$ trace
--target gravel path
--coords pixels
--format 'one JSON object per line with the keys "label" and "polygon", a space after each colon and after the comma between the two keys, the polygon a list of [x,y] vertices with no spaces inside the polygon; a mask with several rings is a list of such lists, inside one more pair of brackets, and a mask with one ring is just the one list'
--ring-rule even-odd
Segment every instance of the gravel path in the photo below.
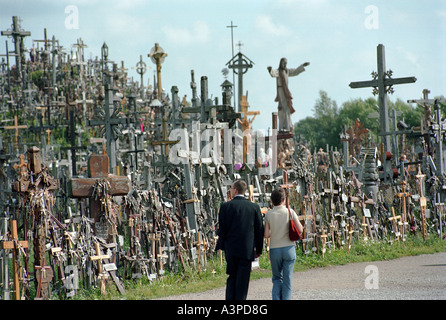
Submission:
{"label": "gravel path", "polygon": [[[446,253],[437,253],[435,254],[406,257],[388,261],[379,261],[360,263],[314,269],[302,272],[295,272],[293,278],[293,300],[310,300],[314,299],[323,300],[367,300],[371,299],[376,300],[439,300],[446,299]],[[248,294],[248,300],[270,300],[272,285],[271,277],[259,280],[251,281]],[[225,295],[225,287],[198,293],[194,293],[161,298],[165,300],[223,300]]]}

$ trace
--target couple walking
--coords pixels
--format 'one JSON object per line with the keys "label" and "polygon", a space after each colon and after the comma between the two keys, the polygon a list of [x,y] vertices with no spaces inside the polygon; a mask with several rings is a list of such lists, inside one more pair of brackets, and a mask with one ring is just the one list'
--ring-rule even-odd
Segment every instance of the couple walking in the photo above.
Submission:
{"label": "couple walking", "polygon": [[[237,180],[231,186],[231,192],[232,200],[222,204],[219,213],[219,221],[218,240],[216,249],[224,250],[227,264],[226,272],[228,276],[226,288],[226,300],[246,300],[251,270],[251,262],[262,254],[264,237],[270,239],[270,257],[273,283],[272,294],[273,300],[291,300],[291,284],[294,264],[296,257],[295,246],[294,242],[289,240],[288,228],[289,224],[289,214],[286,204],[286,194],[284,189],[280,188],[272,192],[271,199],[274,207],[266,213],[264,225],[259,206],[251,202],[244,197],[248,185],[242,180]],[[301,233],[303,229],[294,210],[290,211]]]}

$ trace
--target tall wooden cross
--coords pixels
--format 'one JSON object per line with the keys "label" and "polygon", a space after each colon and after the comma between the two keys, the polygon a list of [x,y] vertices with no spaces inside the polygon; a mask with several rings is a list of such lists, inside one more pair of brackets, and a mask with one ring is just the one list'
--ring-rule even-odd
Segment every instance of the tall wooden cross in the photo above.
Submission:
{"label": "tall wooden cross", "polygon": [[17,115],[14,115],[14,125],[12,126],[5,126],[4,129],[13,130],[15,130],[15,144],[17,148],[18,144],[19,129],[24,129],[28,127],[27,125],[18,125],[18,122]]}
{"label": "tall wooden cross", "polygon": [[[20,300],[20,285],[19,280],[18,259],[19,251],[23,248],[28,248],[28,241],[18,241],[17,224],[17,220],[10,220],[10,229],[12,240],[10,241],[1,241],[1,249],[5,250],[6,249],[13,249],[13,266],[14,288],[14,300]],[[4,283],[4,287],[10,285]]]}
{"label": "tall wooden cross", "polygon": [[426,217],[426,213],[427,199],[423,194],[423,184],[424,186],[423,179],[424,179],[426,175],[421,172],[421,167],[419,163],[418,166],[418,172],[415,176],[419,183],[419,187],[420,199],[419,197],[420,205],[420,216],[422,224],[422,228],[421,228],[423,239],[426,240],[427,234]]}
{"label": "tall wooden cross", "polygon": [[[377,47],[377,72],[372,72],[373,80],[366,81],[352,82],[348,85],[353,89],[358,88],[374,87],[373,93],[374,95],[378,94],[379,109],[380,115],[380,127],[381,133],[389,133],[389,120],[387,102],[387,93],[393,93],[393,85],[410,83],[414,83],[417,79],[415,77],[393,78],[391,77],[393,73],[391,69],[386,72],[385,53],[384,45],[380,44]],[[390,136],[387,134],[383,134],[384,151],[391,151],[391,147]]]}

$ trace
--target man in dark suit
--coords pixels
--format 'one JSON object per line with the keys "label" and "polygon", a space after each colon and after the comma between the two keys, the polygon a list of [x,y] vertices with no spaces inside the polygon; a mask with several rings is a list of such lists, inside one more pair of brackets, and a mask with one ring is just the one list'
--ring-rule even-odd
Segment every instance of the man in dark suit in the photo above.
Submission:
{"label": "man in dark suit", "polygon": [[232,184],[231,189],[232,200],[221,204],[219,212],[219,224],[217,248],[225,251],[225,257],[227,264],[226,272],[228,275],[226,290],[226,300],[246,300],[249,284],[251,269],[251,264],[253,260],[261,255],[263,247],[263,224],[262,217],[259,206],[251,202],[243,196],[248,187],[245,181],[237,180]]}

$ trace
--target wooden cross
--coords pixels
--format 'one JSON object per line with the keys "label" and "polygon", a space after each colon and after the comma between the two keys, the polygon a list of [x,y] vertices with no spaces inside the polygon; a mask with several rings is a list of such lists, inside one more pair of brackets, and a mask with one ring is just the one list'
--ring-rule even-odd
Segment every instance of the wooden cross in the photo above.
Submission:
{"label": "wooden cross", "polygon": [[164,118],[162,120],[162,140],[160,141],[152,141],[151,144],[153,146],[159,145],[164,146],[164,155],[166,155],[167,156],[169,152],[168,150],[168,146],[171,145],[178,143],[181,140],[177,140],[173,141],[168,140],[168,135],[167,120],[168,119]]}
{"label": "wooden cross", "polygon": [[37,280],[38,283],[36,296],[35,300],[43,300],[50,299],[51,294],[49,284],[51,281],[54,275],[51,266],[46,265],[46,257],[43,257],[43,259],[41,265],[36,265],[34,266],[35,270],[35,276]]}
{"label": "wooden cross", "polygon": [[104,269],[102,261],[104,259],[108,259],[111,257],[110,256],[106,254],[102,254],[100,249],[99,242],[95,242],[95,250],[96,254],[95,256],[91,256],[89,257],[90,261],[97,261],[98,267],[98,278],[100,282],[100,286],[101,294],[105,293],[105,288],[107,278],[108,280],[108,275],[106,271]]}
{"label": "wooden cross", "polygon": [[94,219],[95,223],[99,222],[99,217],[101,210],[101,202],[99,198],[93,197],[94,187],[98,181],[104,180],[110,184],[110,187],[106,191],[109,196],[127,195],[130,190],[130,182],[128,177],[109,174],[109,160],[107,154],[97,155],[96,154],[90,156],[88,163],[89,178],[73,178],[70,180],[71,184],[71,198],[90,198],[90,217]]}
{"label": "wooden cross", "polygon": [[404,179],[401,183],[401,190],[402,192],[396,194],[396,197],[401,198],[402,198],[403,202],[403,210],[402,223],[403,227],[402,232],[402,237],[403,241],[405,241],[404,232],[405,232],[405,228],[407,224],[407,213],[406,198],[410,197],[412,195],[410,192],[406,192],[406,182]]}
{"label": "wooden cross", "polygon": [[196,245],[197,251],[198,271],[198,273],[201,274],[201,248],[204,243],[201,239],[200,236],[200,232],[198,232],[197,235],[197,241],[193,243]]}
{"label": "wooden cross", "polygon": [[150,53],[148,55],[156,65],[157,71],[157,82],[158,91],[157,93],[159,98],[161,98],[162,91],[161,76],[161,66],[166,56],[167,58],[168,54],[164,52],[163,48],[160,47],[158,43],[155,43],[155,45],[152,49]]}
{"label": "wooden cross", "polygon": [[419,187],[420,197],[419,202],[420,200],[420,205],[422,228],[422,235],[424,240],[426,240],[427,235],[426,222],[426,216],[425,212],[427,204],[427,200],[425,196],[424,198],[423,191],[423,180],[426,175],[422,174],[420,164],[418,164],[418,173],[414,176],[418,179],[419,183]]}
{"label": "wooden cross", "polygon": [[285,189],[286,193],[286,207],[289,208],[289,189],[293,188],[295,186],[292,184],[288,184],[287,172],[284,168],[283,173],[283,178],[284,184],[281,184],[280,187],[284,189]]}
{"label": "wooden cross", "polygon": [[351,125],[351,126],[346,132],[348,136],[347,140],[349,144],[348,143],[349,149],[349,154],[353,156],[354,157],[360,154],[361,145],[363,140],[367,139],[367,135],[370,129],[364,128],[364,124],[360,123],[360,119],[356,118],[355,123]]}
{"label": "wooden cross", "polygon": [[426,89],[423,89],[422,94],[423,92],[423,99],[413,99],[407,100],[407,103],[415,103],[424,108],[424,129],[427,130],[430,125],[432,121],[432,112],[431,107],[430,105],[435,103],[435,101],[440,102],[445,102],[444,98],[434,99],[429,99],[429,96],[430,90]]}
{"label": "wooden cross", "polygon": [[[17,220],[10,220],[10,229],[12,240],[10,241],[1,241],[1,249],[5,250],[8,249],[13,249],[13,266],[14,288],[14,300],[20,300],[21,298],[20,291],[19,272],[18,268],[19,250],[25,253],[22,248],[28,248],[28,241],[18,241],[17,224]],[[3,284],[4,286],[8,286],[10,284]]]}
{"label": "wooden cross", "polygon": [[[401,220],[401,215],[395,216],[395,214],[394,207],[391,208],[392,213],[392,217],[389,217],[388,220],[392,222],[394,231],[394,234],[397,240],[399,241],[401,235],[404,240],[404,227],[403,223],[397,221],[398,219]],[[401,226],[401,232],[399,231],[399,227],[397,226]]]}
{"label": "wooden cross", "polygon": [[351,222],[349,223],[348,234],[348,253],[350,253],[352,240],[353,238],[353,234],[354,232],[353,227],[353,223]]}
{"label": "wooden cross", "polygon": [[[373,94],[378,94],[379,98],[380,125],[381,133],[385,133],[389,132],[389,125],[387,101],[387,93],[393,93],[393,85],[410,83],[414,83],[417,79],[415,77],[395,78],[391,77],[393,73],[391,70],[386,71],[385,54],[384,45],[380,44],[377,47],[377,72],[372,72],[372,76],[375,80],[366,81],[352,82],[348,85],[352,88],[357,88],[374,87]],[[391,151],[390,135],[383,134],[384,151]]]}
{"label": "wooden cross", "polygon": [[13,130],[15,130],[15,145],[18,146],[18,143],[19,129],[24,129],[29,127],[26,125],[18,125],[18,122],[17,115],[14,115],[14,125],[12,126],[5,126],[4,129]]}
{"label": "wooden cross", "polygon": [[326,231],[323,227],[322,231],[322,235],[320,236],[321,238],[321,245],[322,257],[323,259],[326,251],[325,245],[327,240],[327,236]]}

